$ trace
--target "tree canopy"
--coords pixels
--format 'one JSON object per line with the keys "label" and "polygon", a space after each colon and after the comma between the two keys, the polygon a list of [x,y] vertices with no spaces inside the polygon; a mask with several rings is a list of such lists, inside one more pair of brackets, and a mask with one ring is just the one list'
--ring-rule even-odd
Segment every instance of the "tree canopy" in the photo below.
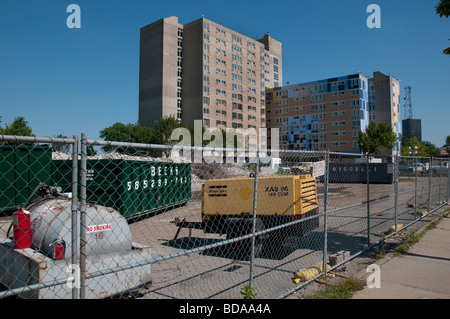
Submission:
{"label": "tree canopy", "polygon": [[383,146],[391,150],[394,148],[397,139],[393,130],[392,126],[386,123],[382,122],[378,123],[371,121],[368,126],[365,132],[361,132],[359,136],[359,144],[360,150],[366,154],[377,154],[381,146]]}
{"label": "tree canopy", "polygon": [[[436,6],[435,8],[436,14],[440,16],[440,18],[444,17],[448,18],[448,17],[450,14],[450,0],[440,0]],[[443,54],[445,54],[450,55],[450,47],[448,47],[443,50]]]}
{"label": "tree canopy", "polygon": [[[430,142],[426,141],[419,142],[415,137],[410,138],[403,136],[401,140],[402,145],[400,154],[403,156],[417,156],[422,157],[437,156],[440,152],[439,148]],[[415,153],[411,153],[410,154],[411,150],[415,150]]]}
{"label": "tree canopy", "polygon": [[4,128],[0,126],[0,134],[5,135],[29,136],[35,136],[32,132],[31,128],[28,124],[24,117],[16,117],[14,121],[10,124],[6,124]]}
{"label": "tree canopy", "polygon": [[445,142],[444,146],[443,146],[447,153],[450,153],[450,136],[449,134],[446,138],[446,142]]}

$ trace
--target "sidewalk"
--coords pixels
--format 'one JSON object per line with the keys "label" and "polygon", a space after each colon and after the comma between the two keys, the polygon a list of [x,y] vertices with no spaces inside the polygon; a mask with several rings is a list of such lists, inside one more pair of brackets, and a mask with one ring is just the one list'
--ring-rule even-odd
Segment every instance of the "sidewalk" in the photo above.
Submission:
{"label": "sidewalk", "polygon": [[[390,255],[376,262],[380,268],[381,288],[370,288],[366,287],[354,295],[352,299],[412,299],[431,298],[450,299],[450,217],[444,217],[435,228],[426,232],[425,235],[404,254],[396,257]],[[372,274],[365,271],[360,272],[358,278],[366,279]]]}

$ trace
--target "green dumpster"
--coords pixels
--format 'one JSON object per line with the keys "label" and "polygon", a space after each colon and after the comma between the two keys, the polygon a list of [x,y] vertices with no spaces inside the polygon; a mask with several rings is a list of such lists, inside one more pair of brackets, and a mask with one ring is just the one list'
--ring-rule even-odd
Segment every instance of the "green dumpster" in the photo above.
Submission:
{"label": "green dumpster", "polygon": [[26,201],[37,186],[41,183],[49,184],[51,181],[52,163],[51,165],[52,150],[49,146],[1,145],[0,148],[0,211],[10,211],[15,209]]}
{"label": "green dumpster", "polygon": [[[125,160],[88,159],[86,165],[87,174],[86,187],[87,202],[95,202],[101,205],[115,209],[128,219],[185,203],[191,199],[191,168],[189,163],[153,162]],[[64,191],[70,192],[70,184],[66,183],[71,173],[71,162],[62,160],[53,161],[54,170],[53,177],[54,185],[62,187]]]}

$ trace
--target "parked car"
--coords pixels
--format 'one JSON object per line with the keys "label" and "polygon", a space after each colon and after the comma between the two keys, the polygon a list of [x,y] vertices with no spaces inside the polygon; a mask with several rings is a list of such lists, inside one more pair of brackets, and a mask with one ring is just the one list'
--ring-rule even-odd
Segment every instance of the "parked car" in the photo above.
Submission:
{"label": "parked car", "polygon": [[447,172],[448,168],[449,170],[450,162],[442,162],[441,165],[433,166],[432,167],[432,172],[434,173]]}
{"label": "parked car", "polygon": [[417,163],[409,167],[409,171],[413,172],[417,171],[418,173],[422,173],[426,171],[426,168],[424,164],[422,163]]}

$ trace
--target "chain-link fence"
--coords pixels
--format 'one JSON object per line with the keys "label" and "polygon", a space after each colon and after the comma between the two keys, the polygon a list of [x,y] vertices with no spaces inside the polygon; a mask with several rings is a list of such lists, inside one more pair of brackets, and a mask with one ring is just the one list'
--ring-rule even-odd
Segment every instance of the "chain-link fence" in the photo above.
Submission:
{"label": "chain-link fence", "polygon": [[283,298],[304,287],[319,276],[340,266],[406,227],[429,219],[429,214],[448,204],[450,176],[447,159],[408,157],[368,156],[325,152],[244,150],[195,147],[179,147],[88,140],[83,133],[80,140],[0,136],[0,298],[40,298],[44,299],[130,297],[148,299],[182,298],[209,299],[239,299],[244,286],[256,288],[258,298]]}

